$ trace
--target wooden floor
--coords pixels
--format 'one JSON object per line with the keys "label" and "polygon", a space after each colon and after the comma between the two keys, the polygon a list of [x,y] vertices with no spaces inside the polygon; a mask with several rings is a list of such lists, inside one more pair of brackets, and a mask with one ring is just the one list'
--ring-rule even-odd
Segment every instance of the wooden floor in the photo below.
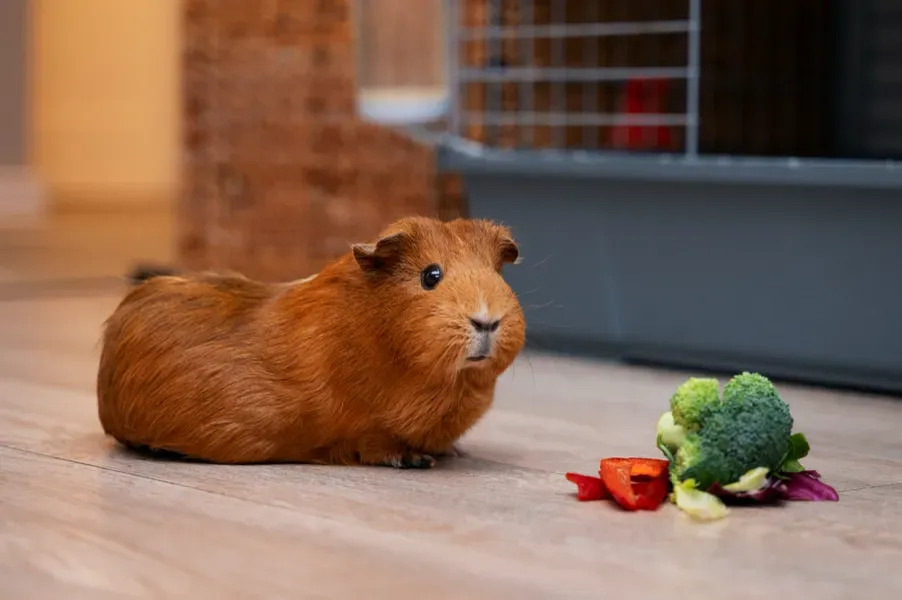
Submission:
{"label": "wooden floor", "polygon": [[518,599],[577,598],[899,598],[902,583],[902,400],[782,385],[800,430],[806,431],[814,449],[808,463],[840,490],[841,502],[737,510],[725,521],[704,525],[691,522],[670,505],[655,513],[627,514],[605,503],[577,503],[564,471],[593,472],[601,455],[654,455],[653,426],[683,374],[531,355],[518,362],[501,384],[496,408],[461,444],[472,457],[447,461],[431,471],[295,466],[227,467],[145,460],[123,452],[100,433],[93,390],[99,326],[122,293],[115,276],[134,258],[167,258],[169,225],[165,219],[130,229],[116,220],[69,219],[30,233],[0,232],[0,596],[5,600],[137,598],[505,598]]}

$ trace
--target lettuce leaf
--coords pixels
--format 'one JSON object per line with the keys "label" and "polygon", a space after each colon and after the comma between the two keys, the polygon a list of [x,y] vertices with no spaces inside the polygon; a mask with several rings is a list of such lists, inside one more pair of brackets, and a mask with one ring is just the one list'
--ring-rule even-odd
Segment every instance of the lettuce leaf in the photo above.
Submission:
{"label": "lettuce leaf", "polygon": [[694,480],[687,480],[674,486],[672,500],[677,507],[695,519],[706,521],[718,520],[727,516],[728,510],[724,503],[715,495],[698,489]]}
{"label": "lettuce leaf", "polygon": [[834,488],[820,480],[820,474],[812,469],[795,473],[790,473],[782,483],[780,490],[781,497],[786,500],[793,501],[839,501],[839,494]]}

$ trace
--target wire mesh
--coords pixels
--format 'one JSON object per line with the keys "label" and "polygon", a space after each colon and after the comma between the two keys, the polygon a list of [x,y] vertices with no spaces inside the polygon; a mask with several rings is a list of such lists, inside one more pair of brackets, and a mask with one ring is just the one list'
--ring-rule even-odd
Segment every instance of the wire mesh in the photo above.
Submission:
{"label": "wire mesh", "polygon": [[578,0],[448,0],[452,111],[449,122],[451,134],[494,147],[667,150],[697,152],[700,0],[582,2]]}
{"label": "wire mesh", "polygon": [[725,2],[694,0],[448,0],[451,113],[450,135],[497,149],[549,149],[765,157],[902,159],[902,109],[893,109],[894,126],[862,130],[894,107],[902,107],[902,78],[886,75],[902,72],[902,54],[893,54],[875,42],[887,38],[890,24],[896,21],[896,39],[902,39],[902,20],[882,15],[902,15],[891,0],[844,0],[828,3],[818,0],[732,0]]}

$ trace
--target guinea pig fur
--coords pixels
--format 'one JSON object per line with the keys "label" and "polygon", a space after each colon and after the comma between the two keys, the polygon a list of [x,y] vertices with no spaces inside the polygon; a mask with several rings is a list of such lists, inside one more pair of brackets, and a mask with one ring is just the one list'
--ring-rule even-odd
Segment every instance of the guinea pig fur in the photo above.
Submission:
{"label": "guinea pig fur", "polygon": [[267,285],[236,274],[159,275],[134,286],[105,323],[97,383],[99,417],[104,431],[128,447],[163,451],[215,463],[299,462],[303,463],[384,465],[402,468],[430,468],[438,457],[454,452],[454,443],[490,409],[498,377],[511,365],[525,343],[525,320],[518,300],[501,275],[503,265],[517,261],[519,251],[508,229],[488,221],[460,219],[446,222],[414,216],[392,224],[372,243],[358,244],[315,276],[289,283]]}

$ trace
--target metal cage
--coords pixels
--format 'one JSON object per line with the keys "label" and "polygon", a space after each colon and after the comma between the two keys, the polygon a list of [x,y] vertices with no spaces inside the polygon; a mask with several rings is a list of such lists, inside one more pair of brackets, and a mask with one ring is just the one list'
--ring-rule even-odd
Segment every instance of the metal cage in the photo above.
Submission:
{"label": "metal cage", "polygon": [[[447,8],[451,93],[449,131],[452,135],[495,147],[595,149],[636,145],[643,147],[676,149],[670,128],[680,128],[681,147],[689,155],[697,154],[700,57],[701,0],[683,0],[665,7],[660,3],[641,13],[630,9],[628,4],[529,0],[476,2],[465,0],[450,0]],[[642,56],[616,57],[618,50],[628,50],[635,39],[649,44]],[[676,81],[682,101],[653,96],[669,90]],[[622,17],[610,7],[628,9]]]}
{"label": "metal cage", "polygon": [[[819,0],[732,0],[726,3],[697,0],[612,0],[585,2],[574,0],[446,0],[446,30],[449,81],[448,146],[459,149],[478,144],[480,150],[546,150],[609,153],[626,156],[694,162],[699,157],[704,164],[809,169],[821,177],[838,162],[849,168],[865,168],[859,176],[899,178],[897,161],[902,155],[902,65],[894,39],[902,39],[902,10],[887,0],[826,3]],[[852,96],[849,85],[861,92]]]}

